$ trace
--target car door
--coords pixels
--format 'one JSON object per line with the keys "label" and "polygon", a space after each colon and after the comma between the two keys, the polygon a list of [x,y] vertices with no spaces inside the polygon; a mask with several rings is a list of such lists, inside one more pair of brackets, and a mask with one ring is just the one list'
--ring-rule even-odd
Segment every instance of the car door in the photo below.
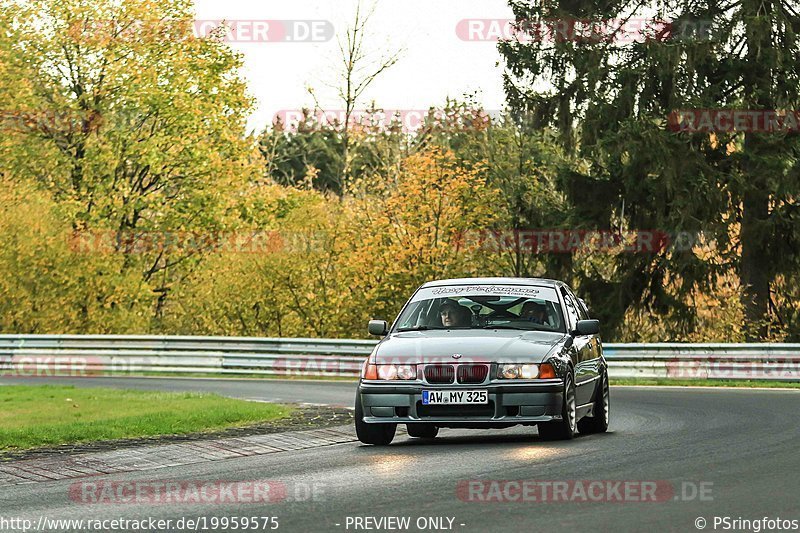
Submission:
{"label": "car door", "polygon": [[[595,380],[599,378],[602,368],[602,347],[600,335],[596,334],[597,335],[591,335],[591,340],[589,344],[590,348],[590,362],[587,366],[592,375]],[[588,307],[584,301],[573,294],[578,305],[578,310],[581,320],[586,320],[591,318]]]}
{"label": "car door", "polygon": [[597,374],[593,364],[595,339],[593,335],[581,335],[576,333],[577,322],[581,319],[580,305],[575,297],[567,287],[561,286],[561,296],[564,302],[569,330],[574,336],[573,346],[576,352],[575,371],[576,393],[576,404],[580,406],[591,401],[593,390],[593,383]]}
{"label": "car door", "polygon": [[[602,342],[599,334],[593,335],[592,350],[592,358],[596,366],[595,370],[598,376],[601,370]],[[591,319],[591,315],[588,307],[584,300],[576,296],[576,301],[577,299],[579,313],[581,320]]]}

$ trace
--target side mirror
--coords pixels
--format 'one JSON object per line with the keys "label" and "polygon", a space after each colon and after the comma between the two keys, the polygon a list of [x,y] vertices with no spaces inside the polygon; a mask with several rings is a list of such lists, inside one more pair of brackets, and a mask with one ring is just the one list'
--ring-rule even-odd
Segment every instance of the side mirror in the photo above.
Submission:
{"label": "side mirror", "polygon": [[388,323],[384,320],[370,320],[368,324],[368,332],[372,335],[383,336],[388,333]]}
{"label": "side mirror", "polygon": [[588,320],[580,320],[577,322],[576,331],[579,335],[590,335],[599,333],[599,320],[593,319]]}

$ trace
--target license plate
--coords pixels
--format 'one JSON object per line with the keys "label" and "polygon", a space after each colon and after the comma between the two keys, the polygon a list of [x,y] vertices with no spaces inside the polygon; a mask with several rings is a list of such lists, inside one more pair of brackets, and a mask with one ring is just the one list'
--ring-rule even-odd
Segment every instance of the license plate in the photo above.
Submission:
{"label": "license plate", "polygon": [[484,390],[423,390],[422,395],[422,405],[448,404],[488,404],[488,391]]}

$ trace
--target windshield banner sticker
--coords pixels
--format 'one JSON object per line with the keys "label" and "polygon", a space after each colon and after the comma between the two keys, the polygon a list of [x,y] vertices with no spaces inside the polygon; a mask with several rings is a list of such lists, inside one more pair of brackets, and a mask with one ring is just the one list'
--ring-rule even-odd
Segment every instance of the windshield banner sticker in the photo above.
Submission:
{"label": "windshield banner sticker", "polygon": [[432,287],[419,290],[415,295],[412,301],[418,301],[434,298],[457,297],[488,296],[523,297],[557,302],[558,300],[556,292],[553,288],[536,286],[506,285],[455,285],[451,286]]}

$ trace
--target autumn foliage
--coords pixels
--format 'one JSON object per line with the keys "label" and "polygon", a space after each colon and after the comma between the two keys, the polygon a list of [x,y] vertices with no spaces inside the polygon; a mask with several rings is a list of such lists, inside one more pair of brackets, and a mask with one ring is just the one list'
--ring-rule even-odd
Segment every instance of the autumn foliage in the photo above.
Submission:
{"label": "autumn foliage", "polygon": [[[315,123],[311,112],[295,132],[275,125],[254,136],[244,129],[254,105],[241,74],[242,58],[215,36],[195,37],[190,24],[136,26],[143,21],[193,20],[191,0],[125,0],[0,0],[0,333],[126,333],[332,337],[363,337],[369,318],[393,319],[414,289],[430,279],[481,276],[549,277],[563,279],[585,296],[608,341],[742,341],[747,333],[737,261],[740,255],[738,205],[717,174],[677,171],[663,179],[624,165],[661,166],[653,146],[662,146],[661,158],[683,165],[688,144],[648,122],[646,129],[628,131],[619,162],[601,151],[582,154],[535,116],[490,117],[473,102],[447,102],[410,133],[394,124],[364,124],[347,131]],[[471,237],[489,231],[519,232],[545,230],[619,232],[639,227],[650,230],[689,229],[706,241],[680,252],[661,250],[649,253],[533,253],[517,245],[490,250]],[[796,263],[796,168],[774,206],[783,239],[770,241],[783,266],[771,274],[768,324],[759,327],[767,340],[800,339],[800,310]],[[724,167],[740,153],[726,149],[714,156]],[[621,143],[614,132],[604,150]],[[588,127],[590,136],[604,129]]]}

